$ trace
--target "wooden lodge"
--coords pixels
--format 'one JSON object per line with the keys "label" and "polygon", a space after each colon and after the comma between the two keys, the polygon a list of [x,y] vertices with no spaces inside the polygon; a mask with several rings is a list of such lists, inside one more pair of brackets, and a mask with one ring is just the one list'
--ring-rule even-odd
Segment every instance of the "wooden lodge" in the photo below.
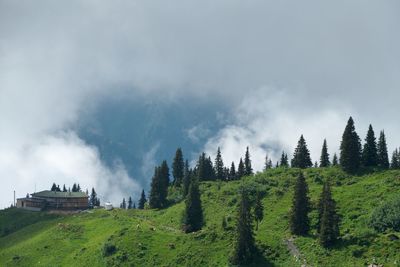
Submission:
{"label": "wooden lodge", "polygon": [[61,192],[45,190],[40,192],[34,193],[29,197],[17,199],[17,208],[22,208],[35,211],[48,210],[82,210],[88,208],[88,195],[83,192]]}

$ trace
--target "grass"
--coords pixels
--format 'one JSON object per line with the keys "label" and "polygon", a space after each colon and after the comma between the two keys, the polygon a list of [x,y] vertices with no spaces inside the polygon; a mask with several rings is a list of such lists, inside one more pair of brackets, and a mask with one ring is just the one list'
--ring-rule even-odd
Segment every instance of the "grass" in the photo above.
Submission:
{"label": "grass", "polygon": [[[13,209],[0,211],[0,229],[11,229],[0,238],[0,266],[203,266],[229,266],[228,259],[232,249],[235,231],[236,209],[238,202],[238,191],[241,185],[260,191],[264,194],[264,218],[255,234],[260,253],[251,266],[300,266],[287,250],[284,240],[290,237],[288,229],[288,213],[291,206],[292,188],[298,169],[274,169],[239,181],[229,182],[201,182],[202,201],[204,210],[205,225],[202,231],[185,235],[181,230],[181,218],[184,207],[177,191],[171,191],[174,201],[169,208],[162,210],[95,210],[91,213],[83,213],[66,216],[58,216]],[[335,168],[318,168],[304,171],[309,185],[311,202],[315,206],[325,178],[330,177],[334,184],[333,195],[338,205],[338,210],[341,215],[341,239],[333,249],[329,250],[322,249],[318,244],[315,230],[316,212],[310,214],[313,228],[309,236],[296,238],[295,243],[310,266],[363,266],[374,263],[386,266],[398,266],[400,262],[400,240],[391,241],[388,236],[395,233],[389,232],[380,234],[368,227],[368,221],[373,209],[384,201],[399,194],[400,182],[400,171],[387,171],[357,176],[350,176]],[[225,228],[221,227],[224,219],[227,223]]]}

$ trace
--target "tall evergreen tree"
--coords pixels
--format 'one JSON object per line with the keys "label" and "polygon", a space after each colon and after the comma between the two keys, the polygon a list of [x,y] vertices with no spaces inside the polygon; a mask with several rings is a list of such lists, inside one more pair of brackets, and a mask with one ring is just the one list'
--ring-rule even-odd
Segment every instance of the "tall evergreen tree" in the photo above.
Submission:
{"label": "tall evergreen tree", "polygon": [[162,184],[160,177],[160,167],[155,167],[154,176],[153,174],[151,185],[150,196],[149,200],[149,204],[151,208],[161,208],[162,206],[161,192]]}
{"label": "tall evergreen tree", "polygon": [[91,196],[90,194],[89,201],[89,207],[91,208],[95,208],[93,207],[98,206],[97,203],[97,194],[94,188],[92,186]]}
{"label": "tall evergreen tree", "polygon": [[253,171],[251,163],[250,155],[249,151],[249,147],[247,147],[246,150],[244,164],[245,169],[244,167],[245,175],[248,176],[253,175]]}
{"label": "tall evergreen tree", "polygon": [[169,178],[170,176],[169,172],[169,168],[166,161],[164,160],[161,165],[160,168],[160,179],[161,183],[160,194],[161,206],[164,207],[167,205],[168,188],[170,180]]}
{"label": "tall evergreen tree", "polygon": [[350,116],[346,127],[343,134],[341,143],[340,148],[340,164],[344,171],[350,173],[354,173],[358,171],[360,167],[361,163],[361,146],[360,139],[357,133],[356,133],[353,119]]}
{"label": "tall evergreen tree", "polygon": [[256,252],[255,239],[254,241],[252,220],[251,207],[249,197],[247,191],[242,187],[238,214],[237,221],[237,232],[236,241],[234,245],[234,250],[231,258],[230,259],[231,263],[235,265],[242,265],[247,264],[253,261],[254,256]]}
{"label": "tall evergreen tree", "polygon": [[191,172],[189,168],[189,164],[188,160],[185,161],[184,170],[183,187],[183,196],[185,197],[187,195],[189,188],[191,180]]}
{"label": "tall evergreen tree", "polygon": [[51,188],[51,191],[57,191],[57,186],[54,182]]}
{"label": "tall evergreen tree", "polygon": [[229,180],[235,180],[236,178],[236,172],[234,162],[233,163],[232,161],[230,170],[229,175]]}
{"label": "tall evergreen tree", "polygon": [[217,154],[215,160],[214,166],[214,170],[216,178],[216,179],[220,180],[224,180],[224,166],[221,154],[220,147],[218,147]]}
{"label": "tall evergreen tree", "polygon": [[197,176],[200,182],[201,181],[206,181],[215,180],[215,174],[212,162],[210,158],[206,156],[207,155],[203,152],[200,156],[196,167],[197,169]]}
{"label": "tall evergreen tree", "polygon": [[329,155],[328,150],[326,139],[324,139],[324,140],[321,153],[320,162],[320,167],[329,167],[331,164],[329,159]]}
{"label": "tall evergreen tree", "polygon": [[266,155],[265,160],[264,167],[264,171],[266,171],[272,168],[272,160],[267,156],[269,155]]}
{"label": "tall evergreen tree", "polygon": [[172,166],[172,172],[174,179],[174,180],[173,184],[178,187],[180,187],[181,186],[184,174],[184,162],[182,150],[181,148],[178,148],[175,155]]}
{"label": "tall evergreen tree", "polygon": [[[81,188],[79,184],[79,182],[76,189],[77,191],[75,192],[81,192]],[[59,189],[59,186],[58,187]]]}
{"label": "tall evergreen tree", "polygon": [[66,192],[67,192],[67,190],[65,184],[63,186],[63,190],[61,191]]}
{"label": "tall evergreen tree", "polygon": [[203,224],[203,214],[200,193],[198,185],[197,179],[193,179],[190,184],[188,193],[185,202],[185,210],[183,220],[183,230],[187,233],[195,232],[201,229]]}
{"label": "tall evergreen tree", "polygon": [[383,169],[388,169],[390,164],[389,163],[389,159],[387,146],[386,139],[384,131],[381,131],[377,147],[378,153],[378,166]]}
{"label": "tall evergreen tree", "polygon": [[326,248],[332,245],[336,241],[339,236],[339,217],[336,211],[336,203],[332,197],[331,188],[328,179],[324,184],[322,193],[320,198],[318,207],[319,211],[319,240],[322,246]]}
{"label": "tall evergreen tree", "polygon": [[131,197],[129,197],[128,202],[127,209],[132,209],[133,207],[133,202]]}
{"label": "tall evergreen tree", "polygon": [[332,166],[338,166],[339,165],[339,161],[336,152],[333,157],[332,164]]}
{"label": "tall evergreen tree", "polygon": [[121,204],[120,205],[121,210],[122,209],[126,209],[126,202],[124,197],[123,200]]}
{"label": "tall evergreen tree", "polygon": [[299,168],[303,168],[301,169],[312,167],[313,165],[310,157],[310,153],[307,147],[307,144],[302,134],[299,140],[298,144],[293,155],[293,158],[291,163],[292,167]]}
{"label": "tall evergreen tree", "polygon": [[79,192],[77,191],[77,187],[76,183],[74,183],[72,188],[72,192]]}
{"label": "tall evergreen tree", "polygon": [[400,154],[398,149],[396,148],[392,155],[392,159],[391,166],[392,169],[400,169]]}
{"label": "tall evergreen tree", "polygon": [[364,147],[362,153],[362,161],[364,166],[367,167],[377,167],[378,165],[378,158],[377,145],[375,135],[371,124],[370,123],[369,127],[365,141]]}
{"label": "tall evergreen tree", "polygon": [[310,209],[310,205],[308,195],[308,186],[302,173],[300,173],[296,181],[294,191],[293,202],[290,217],[290,229],[292,234],[299,235],[304,235],[308,233],[310,226],[308,215]]}
{"label": "tall evergreen tree", "polygon": [[283,151],[282,152],[280,162],[280,167],[288,167],[289,165],[288,158],[287,154]]}
{"label": "tall evergreen tree", "polygon": [[238,179],[242,178],[245,174],[245,168],[242,158],[240,158],[240,159],[237,172],[236,174],[237,178]]}
{"label": "tall evergreen tree", "polygon": [[143,188],[142,191],[141,196],[138,202],[138,209],[144,209],[145,204],[147,201],[144,190]]}
{"label": "tall evergreen tree", "polygon": [[258,225],[261,220],[262,222],[262,220],[264,216],[264,212],[263,214],[264,207],[263,207],[261,194],[258,191],[256,198],[254,210],[254,215],[256,222],[256,230],[258,230]]}
{"label": "tall evergreen tree", "polygon": [[136,205],[137,204],[133,203],[133,208],[131,209],[136,209]]}

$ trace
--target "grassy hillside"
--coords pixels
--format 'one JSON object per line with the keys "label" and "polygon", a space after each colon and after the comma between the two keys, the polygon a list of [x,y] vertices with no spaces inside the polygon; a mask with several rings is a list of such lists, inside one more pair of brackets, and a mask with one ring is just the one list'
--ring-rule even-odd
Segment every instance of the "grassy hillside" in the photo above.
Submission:
{"label": "grassy hillside", "polygon": [[[294,169],[274,169],[236,182],[206,182],[201,184],[202,198],[206,224],[202,231],[191,234],[185,234],[180,231],[180,221],[184,203],[180,201],[164,210],[114,210],[110,212],[99,210],[67,216],[55,216],[18,210],[0,211],[0,230],[6,227],[12,229],[0,237],[0,266],[179,266],[228,266],[228,258],[232,247],[233,241],[238,190],[242,184],[261,191],[265,194],[264,201],[264,218],[255,234],[258,246],[263,253],[252,266],[301,266],[288,252],[285,242],[290,236],[288,229],[288,213],[290,209],[293,183],[298,171]],[[400,193],[400,171],[389,171],[360,176],[349,176],[334,167],[327,169],[309,169],[305,171],[310,190],[311,201],[315,205],[321,190],[323,178],[329,177],[334,181],[333,194],[338,204],[338,210],[342,217],[341,226],[342,238],[334,248],[328,251],[323,249],[318,245],[314,230],[306,237],[296,238],[294,242],[309,265],[316,266],[365,266],[372,263],[394,266],[400,265],[400,240],[391,241],[388,237],[390,233],[378,234],[368,227],[368,221],[372,210],[386,200]],[[316,212],[311,212],[312,224],[316,223]],[[225,217],[228,226],[223,230],[222,222]],[[179,194],[172,191],[173,198],[179,200]]]}

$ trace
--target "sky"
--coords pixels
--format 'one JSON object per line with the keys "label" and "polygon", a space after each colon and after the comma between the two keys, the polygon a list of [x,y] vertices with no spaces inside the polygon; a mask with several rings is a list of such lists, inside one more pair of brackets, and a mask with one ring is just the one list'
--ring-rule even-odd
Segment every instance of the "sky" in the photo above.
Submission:
{"label": "sky", "polygon": [[[70,185],[79,180],[83,188],[95,187],[102,199],[117,202],[121,196],[137,195],[144,185],[144,181],[130,175],[124,163],[116,157],[112,164],[104,164],[99,148],[83,139],[76,130],[83,114],[95,113],[109,98],[117,95],[157,105],[181,105],[187,98],[203,104],[206,112],[209,100],[220,106],[213,119],[219,122],[220,128],[211,130],[198,121],[185,131],[194,143],[202,134],[208,137],[201,145],[207,153],[214,155],[217,145],[221,147],[225,162],[236,161],[243,155],[246,145],[250,148],[255,169],[260,170],[267,152],[275,161],[283,149],[290,155],[300,135],[304,134],[314,160],[318,159],[323,140],[326,137],[331,155],[338,150],[341,135],[349,116],[353,116],[360,135],[363,139],[370,122],[378,133],[382,128],[386,132],[390,151],[400,145],[399,125],[398,121],[400,92],[400,18],[398,14],[400,2],[394,0],[372,1],[353,0],[325,1],[263,1],[259,0],[167,1],[155,0],[147,1],[22,1],[0,0],[0,180],[0,208],[11,205],[13,189],[20,196],[33,191],[47,189],[52,182]],[[150,162],[158,147],[156,143],[148,147],[144,162]]]}

